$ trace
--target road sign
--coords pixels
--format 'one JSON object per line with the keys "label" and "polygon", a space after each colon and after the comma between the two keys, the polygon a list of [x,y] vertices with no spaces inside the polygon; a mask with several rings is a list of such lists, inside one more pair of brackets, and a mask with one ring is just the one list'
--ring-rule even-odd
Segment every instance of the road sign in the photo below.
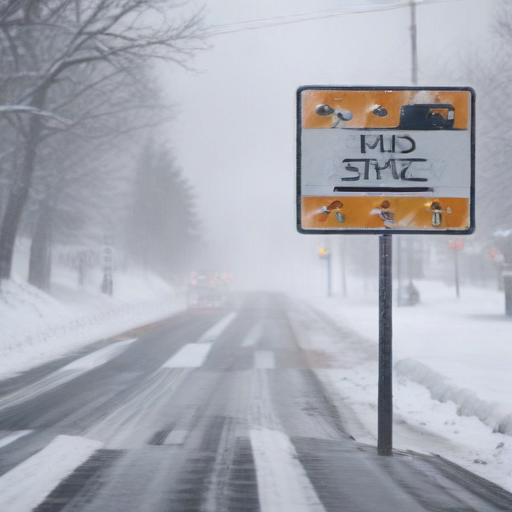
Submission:
{"label": "road sign", "polygon": [[493,247],[488,250],[488,257],[496,261],[503,261],[503,259],[504,259],[502,254],[497,248]]}
{"label": "road sign", "polygon": [[414,87],[340,87],[306,86],[297,90],[297,228],[302,233],[396,233],[405,234],[432,233],[471,234],[474,229],[474,91],[470,88]]}
{"label": "road sign", "polygon": [[452,250],[459,251],[463,250],[464,246],[464,241],[462,240],[449,240],[449,246]]}

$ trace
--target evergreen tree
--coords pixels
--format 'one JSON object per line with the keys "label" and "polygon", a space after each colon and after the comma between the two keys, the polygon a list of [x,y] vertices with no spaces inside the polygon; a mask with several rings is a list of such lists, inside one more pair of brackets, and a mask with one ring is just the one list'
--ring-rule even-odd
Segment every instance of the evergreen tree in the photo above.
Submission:
{"label": "evergreen tree", "polygon": [[164,277],[171,278],[191,269],[200,245],[199,222],[194,207],[194,201],[191,188],[171,154],[165,147],[156,147],[153,142],[148,142],[143,149],[137,163],[134,185],[132,218],[127,235],[128,253],[135,262],[147,269],[156,271]]}

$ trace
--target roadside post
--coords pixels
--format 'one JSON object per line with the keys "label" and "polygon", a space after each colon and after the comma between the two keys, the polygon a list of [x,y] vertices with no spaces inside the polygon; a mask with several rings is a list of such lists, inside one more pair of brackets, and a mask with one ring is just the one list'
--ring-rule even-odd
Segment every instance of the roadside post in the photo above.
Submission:
{"label": "roadside post", "polygon": [[496,272],[497,279],[497,283],[499,291],[504,291],[502,271],[504,260],[504,256],[499,249],[495,247],[491,247],[488,251],[489,258],[493,261]]}
{"label": "roadside post", "polygon": [[512,316],[512,264],[504,264],[502,268],[503,286],[505,294],[505,314],[508,316]]}
{"label": "roadside post", "polygon": [[382,455],[392,455],[392,234],[429,234],[469,235],[475,229],[475,154],[474,131],[475,93],[470,87],[366,87],[302,86],[297,91],[297,230],[303,234],[366,234],[379,235],[379,334],[378,431],[377,452]]}
{"label": "roadside post", "polygon": [[112,234],[110,229],[104,234],[103,241],[104,245],[103,250],[103,278],[101,288],[102,293],[107,295],[112,296],[113,292],[113,283],[112,270],[113,263],[112,238]]}
{"label": "roadside post", "polygon": [[497,246],[490,255],[499,265],[501,286],[505,294],[505,314],[508,316],[512,316],[512,230],[500,230],[494,234],[495,242]]}
{"label": "roadside post", "polygon": [[319,250],[319,256],[321,259],[326,261],[327,269],[326,278],[327,288],[326,286],[327,292],[327,297],[332,297],[332,281],[331,258],[331,253],[329,249],[325,247],[321,247]]}
{"label": "roadside post", "polygon": [[464,242],[461,240],[449,240],[449,247],[453,250],[454,254],[454,273],[455,279],[456,297],[460,299],[460,283],[459,260],[459,252],[463,250],[464,246]]}

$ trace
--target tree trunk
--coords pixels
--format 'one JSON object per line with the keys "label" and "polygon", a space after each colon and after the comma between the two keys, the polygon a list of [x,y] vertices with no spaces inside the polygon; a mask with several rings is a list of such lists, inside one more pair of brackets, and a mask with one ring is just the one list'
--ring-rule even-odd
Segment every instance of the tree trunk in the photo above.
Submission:
{"label": "tree trunk", "polygon": [[[20,170],[20,174],[14,183],[9,195],[6,208],[0,229],[0,279],[9,279],[11,275],[14,245],[22,213],[27,200],[35,167],[35,162],[42,129],[41,119],[38,115],[30,117],[28,133],[25,142],[25,152],[22,167]],[[39,108],[43,108],[46,95],[46,91],[41,91],[34,100],[32,106]]]}
{"label": "tree trunk", "polygon": [[29,283],[47,292],[50,288],[51,254],[51,230],[49,209],[47,205],[43,205],[37,220],[31,244],[29,266],[29,275],[28,279]]}
{"label": "tree trunk", "polygon": [[6,208],[0,230],[0,279],[9,279],[11,274],[14,245],[22,213],[29,193],[31,177],[33,173],[35,157],[35,147],[27,143],[26,153],[20,175],[13,187],[8,199]]}

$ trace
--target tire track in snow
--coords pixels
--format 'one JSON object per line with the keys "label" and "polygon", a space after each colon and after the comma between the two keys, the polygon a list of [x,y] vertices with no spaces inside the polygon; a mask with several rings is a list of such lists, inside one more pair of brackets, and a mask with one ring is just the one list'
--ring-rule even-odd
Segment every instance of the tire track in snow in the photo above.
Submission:
{"label": "tire track in snow", "polygon": [[96,368],[105,364],[119,355],[132,343],[137,339],[132,339],[114,343],[76,360],[48,375],[42,379],[11,394],[6,396],[0,400],[0,410],[10,407],[34,398],[42,394],[66,383]]}

